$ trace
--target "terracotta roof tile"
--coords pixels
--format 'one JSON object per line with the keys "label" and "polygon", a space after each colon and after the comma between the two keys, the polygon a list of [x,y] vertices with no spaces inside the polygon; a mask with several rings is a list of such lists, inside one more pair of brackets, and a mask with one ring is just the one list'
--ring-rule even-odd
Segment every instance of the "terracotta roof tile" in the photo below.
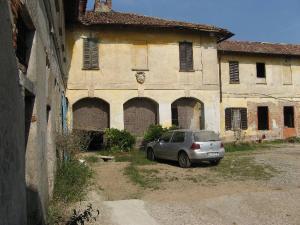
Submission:
{"label": "terracotta roof tile", "polygon": [[261,42],[255,42],[237,41],[233,41],[229,40],[231,41],[225,41],[221,43],[219,43],[218,48],[219,51],[228,52],[243,53],[260,54],[281,55],[300,56],[300,45],[286,44],[269,43]]}
{"label": "terracotta roof tile", "polygon": [[136,27],[157,28],[163,28],[175,30],[184,30],[200,32],[211,32],[216,34],[219,41],[226,39],[234,35],[231,32],[225,29],[219,28],[214,26],[175,21],[157,18],[128,13],[123,13],[114,11],[108,12],[94,13],[96,12],[89,11],[84,15],[79,18],[79,20],[82,24],[87,26],[98,25],[113,25],[132,26]]}

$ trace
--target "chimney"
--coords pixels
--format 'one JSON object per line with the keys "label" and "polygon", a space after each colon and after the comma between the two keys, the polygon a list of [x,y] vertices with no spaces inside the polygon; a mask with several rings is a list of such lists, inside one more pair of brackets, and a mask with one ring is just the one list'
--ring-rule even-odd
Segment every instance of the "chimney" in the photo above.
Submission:
{"label": "chimney", "polygon": [[112,0],[95,0],[94,8],[94,12],[110,12],[112,9]]}

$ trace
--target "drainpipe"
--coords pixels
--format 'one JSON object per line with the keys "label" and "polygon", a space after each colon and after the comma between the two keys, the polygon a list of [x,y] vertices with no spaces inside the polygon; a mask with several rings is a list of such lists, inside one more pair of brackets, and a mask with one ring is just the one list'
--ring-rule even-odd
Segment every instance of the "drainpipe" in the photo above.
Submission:
{"label": "drainpipe", "polygon": [[219,69],[219,85],[220,99],[220,103],[224,102],[223,101],[222,85],[222,78],[221,63],[221,56],[218,57]]}

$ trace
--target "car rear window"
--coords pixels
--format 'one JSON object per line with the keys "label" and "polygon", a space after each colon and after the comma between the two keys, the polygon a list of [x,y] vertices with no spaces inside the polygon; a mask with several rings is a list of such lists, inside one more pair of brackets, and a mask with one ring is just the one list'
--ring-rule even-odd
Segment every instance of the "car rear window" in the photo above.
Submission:
{"label": "car rear window", "polygon": [[201,132],[197,132],[193,134],[194,138],[194,141],[199,142],[216,141],[220,141],[219,135],[212,131],[205,131]]}

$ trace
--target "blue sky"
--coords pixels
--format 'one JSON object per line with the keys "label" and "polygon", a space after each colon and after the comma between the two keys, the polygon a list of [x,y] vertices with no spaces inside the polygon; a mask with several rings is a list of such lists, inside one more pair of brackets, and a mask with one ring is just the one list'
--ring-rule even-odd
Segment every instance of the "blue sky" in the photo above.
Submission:
{"label": "blue sky", "polygon": [[[144,15],[190,22],[199,23],[210,24],[228,29],[237,35],[232,38],[239,40],[259,41],[285,43],[295,43],[300,44],[300,0],[113,0],[113,8],[115,11],[130,12]],[[93,5],[94,0],[89,0],[87,8],[91,9]]]}

